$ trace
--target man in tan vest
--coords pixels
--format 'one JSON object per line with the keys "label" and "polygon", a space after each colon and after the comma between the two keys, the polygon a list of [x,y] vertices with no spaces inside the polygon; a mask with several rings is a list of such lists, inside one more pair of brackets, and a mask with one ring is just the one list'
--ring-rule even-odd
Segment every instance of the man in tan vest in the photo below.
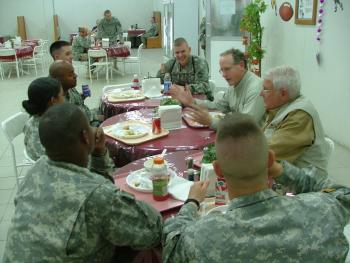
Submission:
{"label": "man in tan vest", "polygon": [[263,127],[264,133],[267,138],[270,149],[275,152],[277,160],[286,160],[299,167],[313,166],[318,170],[318,174],[327,175],[327,165],[329,157],[330,147],[325,140],[325,134],[317,111],[310,101],[300,94],[301,83],[299,73],[294,69],[288,66],[280,66],[270,70],[264,78],[263,89],[260,95],[263,97],[267,114],[266,122]]}

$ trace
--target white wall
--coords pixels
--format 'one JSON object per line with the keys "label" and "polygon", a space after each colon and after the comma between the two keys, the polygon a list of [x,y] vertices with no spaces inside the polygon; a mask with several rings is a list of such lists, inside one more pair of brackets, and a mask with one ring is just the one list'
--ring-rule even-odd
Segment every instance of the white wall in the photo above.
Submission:
{"label": "white wall", "polygon": [[82,25],[86,25],[92,27],[95,23],[97,19],[103,17],[103,11],[107,9],[111,10],[113,15],[117,17],[120,21],[124,30],[128,29],[131,24],[136,24],[140,27],[148,28],[150,25],[150,19],[153,13],[156,0],[77,0],[32,0],[28,1],[20,0],[0,0],[0,35],[16,35],[17,31],[17,22],[16,17],[21,15],[25,16],[27,35],[28,38],[38,38],[53,39],[53,1],[54,3],[55,12],[59,17],[59,22],[61,35],[62,39],[68,39],[68,34],[77,31],[78,27]]}
{"label": "white wall", "polygon": [[[334,13],[333,9],[334,5],[334,1],[326,1],[322,41],[320,46],[316,40],[316,26],[295,25],[294,21],[294,17],[288,22],[283,22],[279,16],[275,16],[271,8],[269,2],[267,11],[262,18],[262,23],[265,28],[263,39],[263,46],[267,51],[263,63],[263,72],[272,67],[284,64],[290,65],[296,68],[300,71],[302,82],[302,93],[310,99],[317,108],[326,131],[327,135],[343,145],[350,147],[350,83],[348,75],[350,70],[350,50],[349,46],[350,40],[350,6],[347,1],[343,1],[345,10]],[[318,65],[316,61],[316,54],[320,49],[322,58],[322,64]],[[294,0],[289,2],[294,6]]]}

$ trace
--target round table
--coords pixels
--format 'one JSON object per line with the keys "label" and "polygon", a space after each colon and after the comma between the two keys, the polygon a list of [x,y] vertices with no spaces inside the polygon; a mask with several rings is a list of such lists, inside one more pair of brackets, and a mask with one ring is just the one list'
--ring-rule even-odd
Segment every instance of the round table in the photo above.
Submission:
{"label": "round table", "polygon": [[[139,110],[144,109],[153,109],[159,106],[161,98],[146,99],[138,101],[119,102],[117,103],[113,102],[109,102],[107,97],[103,94],[101,98],[101,110],[105,118],[106,119],[119,114],[131,111]],[[205,99],[206,97],[205,95],[201,94],[196,94],[198,95],[193,95],[195,98],[200,99]]]}
{"label": "round table", "polygon": [[106,50],[108,58],[109,57],[126,57],[130,56],[130,51],[127,45],[121,44],[116,44],[104,49]]}
{"label": "round table", "polygon": [[[117,167],[121,167],[131,162],[151,155],[160,154],[165,148],[170,152],[184,151],[191,150],[200,150],[209,144],[214,143],[216,132],[208,128],[195,129],[188,127],[183,121],[181,128],[170,131],[168,136],[133,146],[127,145],[107,136],[106,141],[110,154],[114,161]],[[114,116],[104,121],[101,126],[106,126],[128,120],[141,120],[151,124],[152,113],[152,109],[143,109],[138,111],[132,111]]]}
{"label": "round table", "polygon": [[[14,47],[17,58],[17,59],[27,57],[32,57],[33,53],[33,47],[29,46],[16,46]],[[15,60],[15,56],[13,55],[11,56],[3,56],[2,55],[1,60],[11,60],[9,61]]]}

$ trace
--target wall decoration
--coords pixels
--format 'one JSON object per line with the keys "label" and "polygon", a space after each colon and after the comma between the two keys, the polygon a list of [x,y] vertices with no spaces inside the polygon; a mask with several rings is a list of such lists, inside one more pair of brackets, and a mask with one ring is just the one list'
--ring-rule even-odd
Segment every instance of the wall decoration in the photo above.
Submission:
{"label": "wall decoration", "polygon": [[271,0],[271,6],[274,11],[276,16],[277,16],[277,9],[276,0]]}
{"label": "wall decoration", "polygon": [[285,3],[282,3],[279,9],[279,14],[283,21],[289,21],[292,17],[294,12],[293,9],[292,5],[288,2],[283,2]]}
{"label": "wall decoration", "polygon": [[337,12],[338,8],[338,4],[339,6],[343,12],[343,5],[341,1],[339,0],[334,0],[335,7],[334,8],[334,12]]}
{"label": "wall decoration", "polygon": [[295,3],[295,24],[306,25],[315,25],[316,23],[317,2],[317,0],[296,0]]}

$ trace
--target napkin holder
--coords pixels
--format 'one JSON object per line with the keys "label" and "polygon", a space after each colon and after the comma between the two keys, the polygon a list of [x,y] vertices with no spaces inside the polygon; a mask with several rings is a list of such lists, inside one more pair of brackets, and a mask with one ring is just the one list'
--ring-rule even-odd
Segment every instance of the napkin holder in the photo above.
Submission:
{"label": "napkin holder", "polygon": [[102,38],[102,47],[104,48],[108,48],[109,46],[109,38]]}
{"label": "napkin holder", "polygon": [[161,92],[161,82],[160,78],[154,78],[150,79],[146,79],[142,80],[142,87],[145,96],[150,98],[155,97],[159,97],[162,95]]}
{"label": "napkin holder", "polygon": [[162,128],[164,128],[168,130],[180,128],[182,124],[182,110],[181,106],[177,105],[168,105],[164,106],[159,106],[159,108],[158,112],[161,119],[161,124]]}
{"label": "napkin holder", "polygon": [[210,163],[202,163],[201,166],[200,181],[204,181],[207,180],[209,181],[209,185],[207,189],[206,196],[209,197],[215,196],[216,183],[217,177],[212,164]]}

